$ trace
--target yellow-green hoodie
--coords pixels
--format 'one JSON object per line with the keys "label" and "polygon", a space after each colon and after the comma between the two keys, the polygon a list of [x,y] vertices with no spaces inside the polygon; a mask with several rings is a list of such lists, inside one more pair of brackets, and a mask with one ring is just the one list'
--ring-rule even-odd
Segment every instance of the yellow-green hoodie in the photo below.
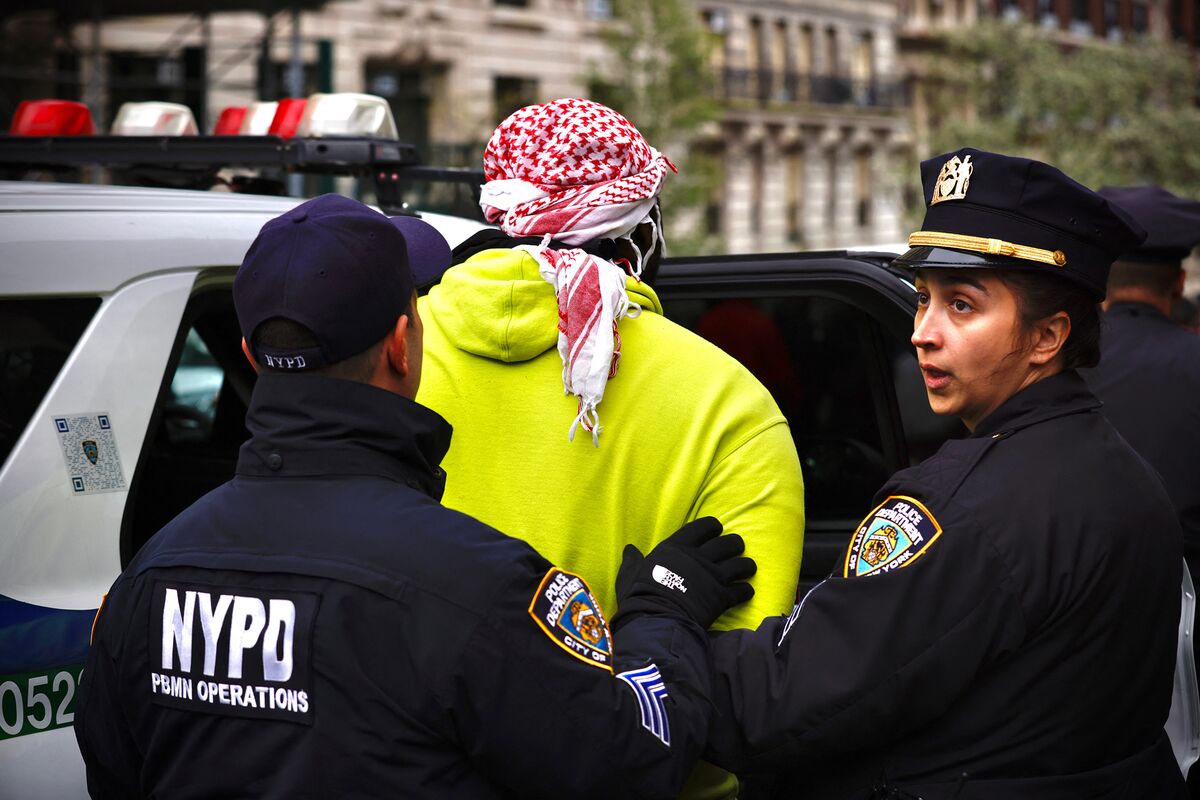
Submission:
{"label": "yellow-green hoodie", "polygon": [[[598,408],[602,430],[598,449],[584,430],[570,443],[566,434],[577,412],[577,398],[564,394],[557,342],[557,306],[552,286],[541,277],[535,260],[524,250],[483,250],[449,271],[418,306],[424,326],[423,373],[417,400],[447,418],[454,430],[450,451],[442,463],[448,475],[443,503],[528,542],[553,564],[584,577],[610,620],[615,609],[614,584],[624,545],[632,542],[644,553],[687,521],[709,514],[745,538],[747,554],[757,561],[754,599],[722,616],[713,628],[756,627],[764,617],[787,613],[794,605],[804,531],[803,487],[799,463],[788,425],[768,391],[740,364],[717,347],[663,317],[658,297],[648,285],[627,279],[628,297],[643,308],[640,316],[620,321],[621,360]],[[694,800],[735,796],[736,780],[716,768],[701,763],[692,774],[682,796]]]}
{"label": "yellow-green hoodie", "polygon": [[714,628],[755,627],[765,617],[789,612],[794,602],[803,535],[803,489],[799,463],[787,423],[766,389],[744,368],[718,348],[663,317],[660,301],[648,285],[628,279],[627,294],[642,307],[642,315],[620,321],[622,361],[598,408],[602,428],[598,449],[584,430],[570,443],[566,435],[577,411],[577,398],[563,393],[562,364],[557,349],[557,308],[552,287],[541,277],[533,257],[521,250],[487,249],[450,270],[418,307],[424,326],[423,375],[417,399],[446,418],[454,428],[451,450],[442,463],[448,475],[443,504],[471,515],[508,534],[525,539],[554,564],[585,577],[609,618],[615,610],[614,583],[624,544],[633,543],[644,553],[687,521],[709,514],[745,538],[747,554],[758,562],[754,600],[723,615]]}

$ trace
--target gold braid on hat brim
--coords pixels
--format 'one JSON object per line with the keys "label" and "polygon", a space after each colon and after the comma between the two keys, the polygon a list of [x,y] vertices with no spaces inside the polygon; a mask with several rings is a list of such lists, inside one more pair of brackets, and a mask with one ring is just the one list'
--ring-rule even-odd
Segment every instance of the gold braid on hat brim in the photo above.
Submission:
{"label": "gold braid on hat brim", "polygon": [[1052,251],[1008,242],[998,239],[931,231],[918,231],[909,235],[908,247],[923,246],[944,247],[996,255],[1008,256],[1062,267],[1066,265],[1067,259],[1062,250]]}

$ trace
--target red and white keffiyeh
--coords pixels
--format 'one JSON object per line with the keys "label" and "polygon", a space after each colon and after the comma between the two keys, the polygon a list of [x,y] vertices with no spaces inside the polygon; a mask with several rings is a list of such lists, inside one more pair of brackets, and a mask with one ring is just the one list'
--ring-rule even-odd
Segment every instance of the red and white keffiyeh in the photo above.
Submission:
{"label": "red and white keffiyeh", "polygon": [[[576,246],[598,239],[626,237],[649,217],[668,170],[677,171],[672,163],[648,144],[642,135],[624,116],[594,101],[569,98],[521,108],[500,124],[489,141],[483,158],[487,183],[482,186],[480,203],[487,219],[512,236],[544,235],[545,239],[539,247],[521,246],[538,261],[542,276],[555,287],[559,310],[559,352],[563,362],[564,390],[579,397],[579,411],[567,434],[570,440],[581,423],[598,447],[598,408],[608,379],[615,376],[621,352],[617,321],[641,310],[625,293],[625,269],[580,249],[552,250],[547,245],[551,238]],[[627,267],[638,278],[646,254],[635,264]]]}

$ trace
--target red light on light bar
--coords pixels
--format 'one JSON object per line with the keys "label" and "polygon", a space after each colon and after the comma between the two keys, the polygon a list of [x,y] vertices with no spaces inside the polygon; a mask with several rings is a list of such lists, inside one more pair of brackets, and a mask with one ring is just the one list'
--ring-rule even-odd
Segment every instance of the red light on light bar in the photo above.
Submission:
{"label": "red light on light bar", "polygon": [[95,127],[89,110],[83,103],[71,101],[46,99],[42,100],[25,100],[19,104],[11,123],[9,133],[14,136],[85,136],[95,135]]}
{"label": "red light on light bar", "polygon": [[212,131],[212,135],[238,135],[244,119],[247,113],[247,107],[230,106],[224,109],[221,113]]}
{"label": "red light on light bar", "polygon": [[295,134],[307,102],[306,98],[286,98],[280,100],[274,117],[268,131],[268,135],[275,135],[285,138],[292,138]]}

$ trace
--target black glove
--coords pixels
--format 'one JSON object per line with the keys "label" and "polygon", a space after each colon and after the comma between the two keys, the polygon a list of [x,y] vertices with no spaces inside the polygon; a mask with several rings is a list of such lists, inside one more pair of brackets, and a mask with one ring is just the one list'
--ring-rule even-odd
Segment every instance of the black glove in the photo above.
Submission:
{"label": "black glove", "polygon": [[722,525],[713,517],[703,517],[686,524],[658,545],[645,558],[633,544],[626,545],[616,581],[618,611],[611,624],[614,631],[635,616],[646,613],[660,613],[687,617],[706,629],[728,609],[750,599],[755,591],[745,581],[756,572],[756,564],[752,559],[740,556],[744,551],[744,542],[738,534],[721,535]]}

